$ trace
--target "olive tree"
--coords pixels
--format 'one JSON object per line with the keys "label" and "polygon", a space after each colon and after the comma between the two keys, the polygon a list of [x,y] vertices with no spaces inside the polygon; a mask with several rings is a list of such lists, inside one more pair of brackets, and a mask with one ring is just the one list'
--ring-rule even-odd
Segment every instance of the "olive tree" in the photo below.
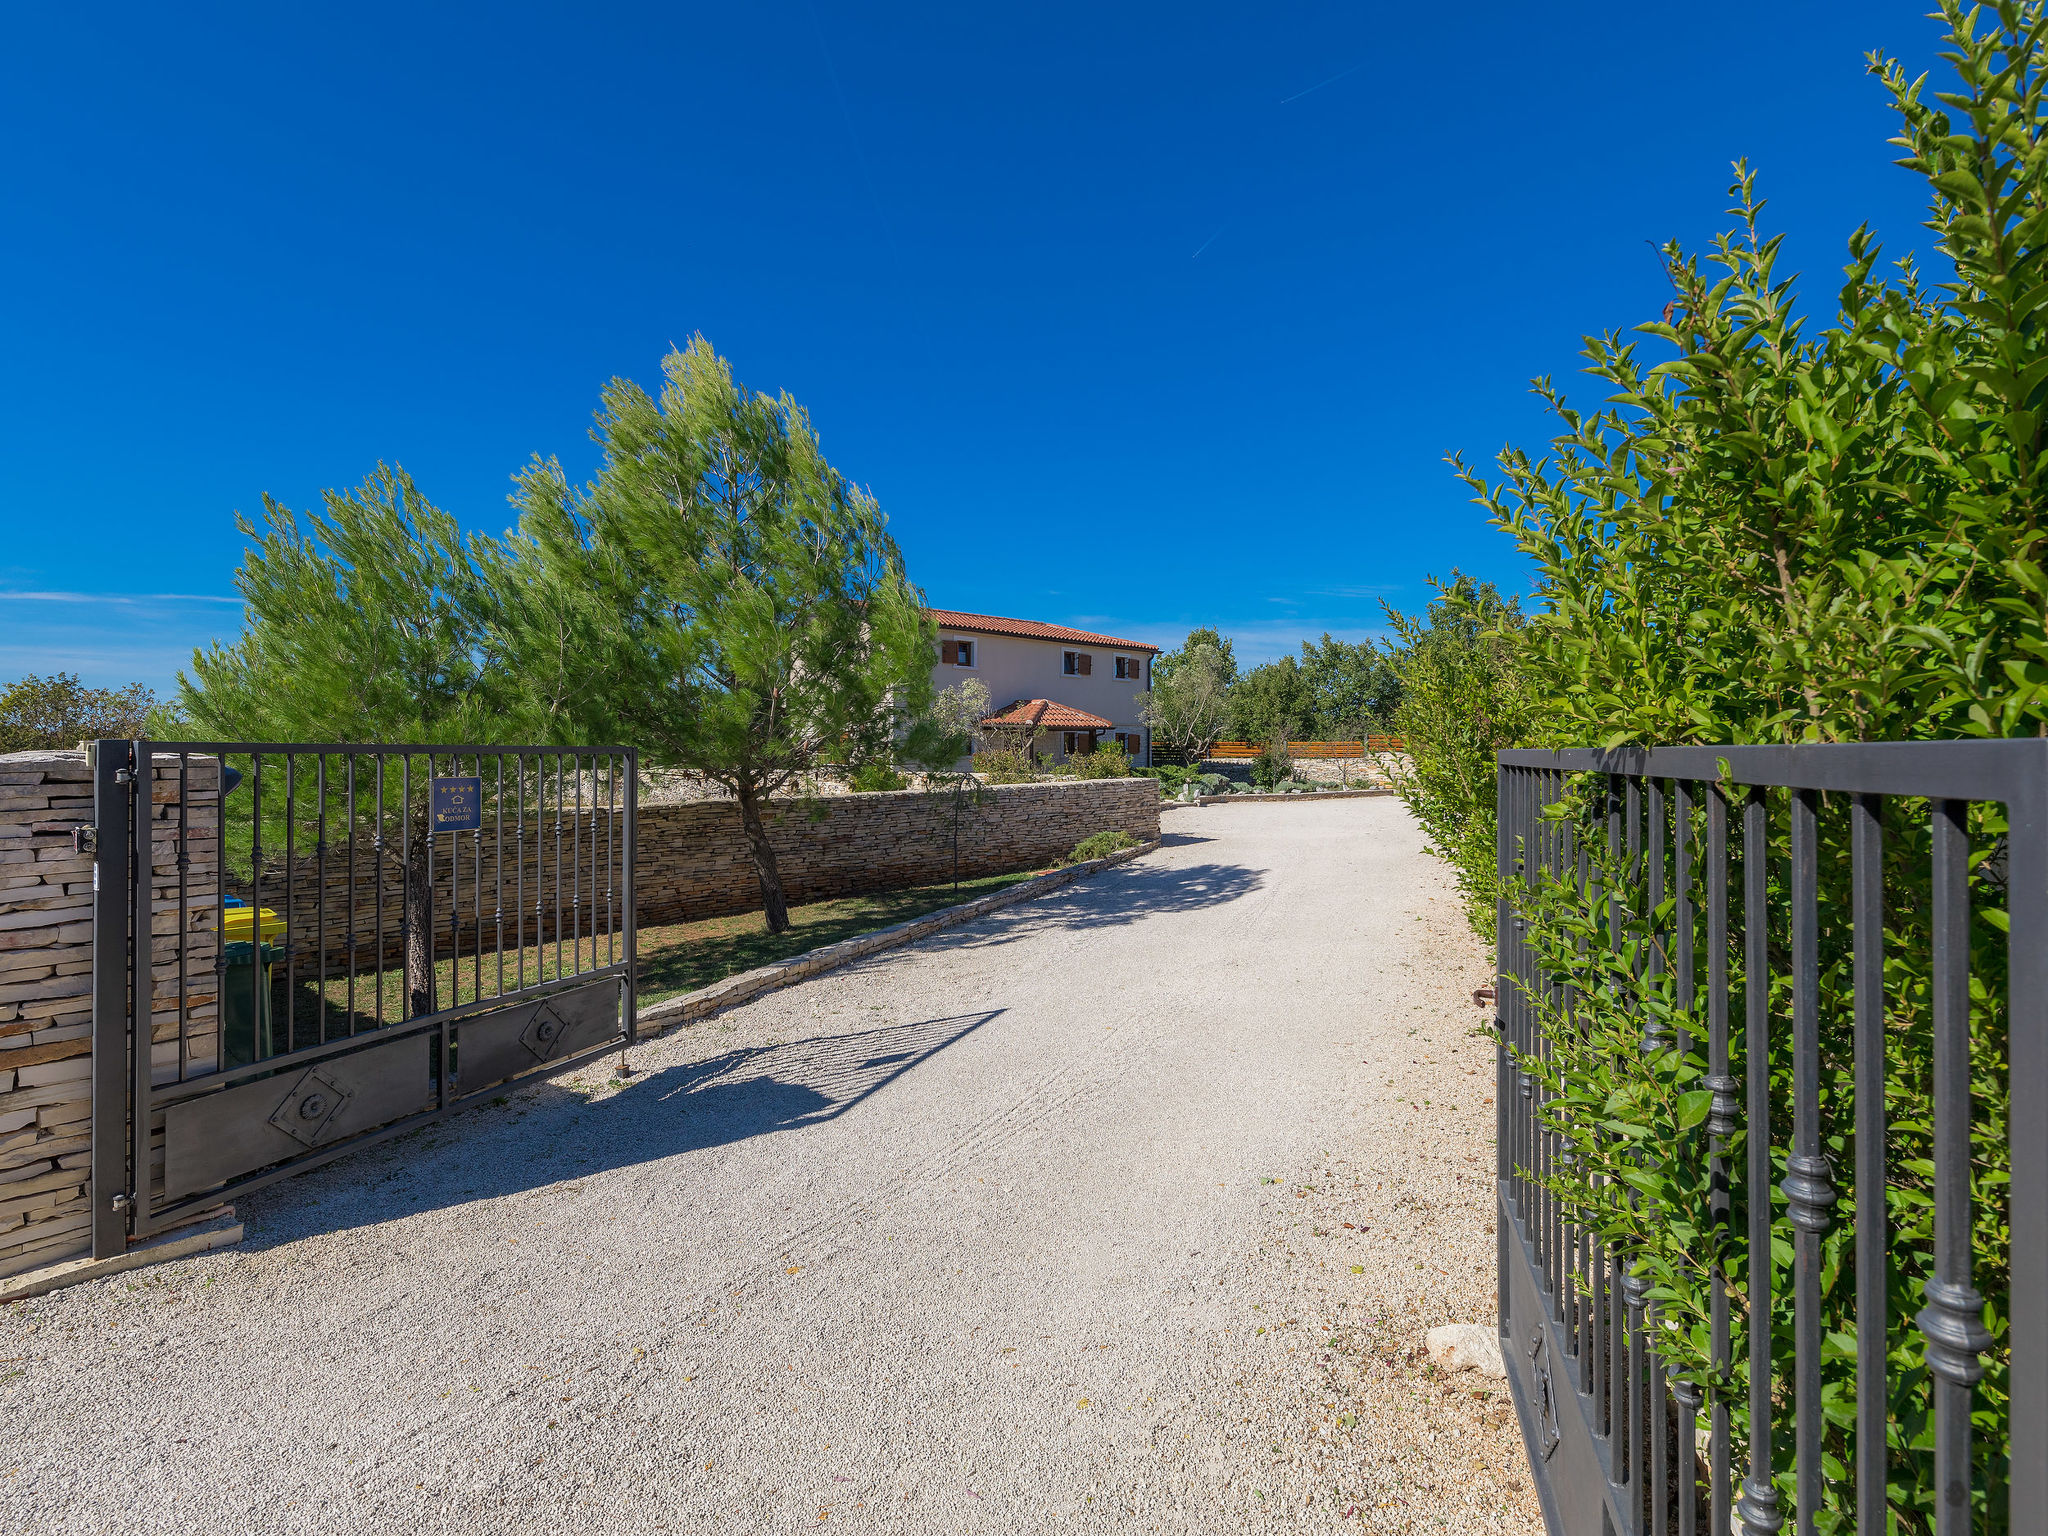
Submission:
{"label": "olive tree", "polygon": [[1153,686],[1141,710],[1140,719],[1151,729],[1154,742],[1195,762],[1207,753],[1230,720],[1231,689],[1236,671],[1234,659],[1225,648],[1226,642],[1211,642],[1197,630],[1179,650],[1160,656],[1153,666]]}

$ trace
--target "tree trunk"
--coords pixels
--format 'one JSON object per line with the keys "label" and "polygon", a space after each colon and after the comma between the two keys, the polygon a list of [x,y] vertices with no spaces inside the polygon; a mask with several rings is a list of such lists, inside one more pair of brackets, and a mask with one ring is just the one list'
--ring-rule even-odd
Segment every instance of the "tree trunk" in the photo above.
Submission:
{"label": "tree trunk", "polygon": [[790,925],[787,906],[775,853],[763,818],[761,801],[748,789],[739,792],[736,797],[743,831],[755,863],[763,901],[768,932],[777,934],[787,931]]}
{"label": "tree trunk", "polygon": [[412,816],[404,871],[405,915],[403,938],[403,966],[407,999],[406,1018],[418,1017],[436,1012],[434,967],[431,962],[432,892],[429,863],[431,828],[425,813]]}

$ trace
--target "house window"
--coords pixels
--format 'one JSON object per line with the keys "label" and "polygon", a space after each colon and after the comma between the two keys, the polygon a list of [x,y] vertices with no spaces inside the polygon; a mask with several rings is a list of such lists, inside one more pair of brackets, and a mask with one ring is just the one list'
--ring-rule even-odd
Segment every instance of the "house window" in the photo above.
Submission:
{"label": "house window", "polygon": [[1114,740],[1129,756],[1136,758],[1142,754],[1143,746],[1142,733],[1133,733],[1117,732]]}
{"label": "house window", "polygon": [[1092,676],[1092,654],[1083,652],[1067,651],[1063,653],[1063,671],[1065,675],[1076,676]]}
{"label": "house window", "polygon": [[1115,677],[1120,680],[1142,680],[1142,662],[1138,657],[1116,656],[1115,661]]}
{"label": "house window", "polygon": [[945,642],[945,659],[952,665],[971,668],[975,666],[975,642],[961,639],[950,639]]}
{"label": "house window", "polygon": [[1080,732],[1064,732],[1064,752],[1071,757],[1082,750],[1080,744]]}

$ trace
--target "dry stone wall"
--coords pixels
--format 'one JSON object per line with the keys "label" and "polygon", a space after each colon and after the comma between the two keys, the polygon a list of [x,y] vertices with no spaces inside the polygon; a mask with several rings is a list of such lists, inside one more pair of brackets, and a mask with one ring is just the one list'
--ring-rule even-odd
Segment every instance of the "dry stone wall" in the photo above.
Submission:
{"label": "dry stone wall", "polygon": [[[614,875],[623,856],[623,824],[606,811],[541,820],[505,821],[501,835],[493,815],[476,834],[443,834],[436,842],[434,910],[438,949],[472,948],[481,919],[485,949],[494,947],[501,913],[506,946],[555,936],[558,885],[563,934],[612,931],[623,899]],[[793,904],[942,881],[953,875],[953,808],[949,798],[910,790],[777,802],[768,817],[787,898]],[[258,902],[285,917],[295,964],[345,965],[352,947],[359,967],[398,959],[404,886],[396,851],[379,856],[373,838],[329,831],[325,852],[285,861],[266,857],[260,889],[231,875],[227,893]],[[1144,842],[1159,835],[1159,797],[1155,780],[1134,778],[988,787],[959,813],[959,869],[963,878],[1047,866],[1092,833],[1119,829]],[[638,816],[637,909],[643,926],[759,910],[759,881],[732,801],[704,801],[643,807]]]}
{"label": "dry stone wall", "polygon": [[[777,805],[771,833],[787,895],[792,904],[942,881],[952,876],[954,815],[950,800],[916,790],[829,797]],[[1160,799],[1157,782],[1147,777],[986,786],[981,801],[958,812],[959,866],[963,879],[1050,865],[1092,833],[1122,830],[1143,843],[1159,836]],[[760,905],[758,883],[733,804],[705,802],[643,811],[639,819],[638,908],[643,925],[756,910]]]}
{"label": "dry stone wall", "polygon": [[[92,822],[92,773],[80,751],[0,755],[0,1276],[74,1257],[88,1246],[92,1044],[92,861],[74,850],[73,831]],[[194,798],[179,821],[179,761],[160,756],[153,765],[150,802],[152,1058],[157,1081],[176,1078],[179,1056],[180,991],[177,934],[186,928],[183,1000],[188,1067],[208,1071],[215,1061],[216,1028],[212,880],[217,861],[211,762],[193,764]],[[180,844],[185,856],[185,907],[179,902]]]}

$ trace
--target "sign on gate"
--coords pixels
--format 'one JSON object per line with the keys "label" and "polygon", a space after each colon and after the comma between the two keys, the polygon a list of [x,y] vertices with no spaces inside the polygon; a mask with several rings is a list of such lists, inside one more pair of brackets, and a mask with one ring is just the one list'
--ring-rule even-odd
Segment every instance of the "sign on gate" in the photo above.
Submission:
{"label": "sign on gate", "polygon": [[482,782],[480,776],[436,776],[431,781],[431,811],[434,830],[438,832],[477,831],[481,826]]}

